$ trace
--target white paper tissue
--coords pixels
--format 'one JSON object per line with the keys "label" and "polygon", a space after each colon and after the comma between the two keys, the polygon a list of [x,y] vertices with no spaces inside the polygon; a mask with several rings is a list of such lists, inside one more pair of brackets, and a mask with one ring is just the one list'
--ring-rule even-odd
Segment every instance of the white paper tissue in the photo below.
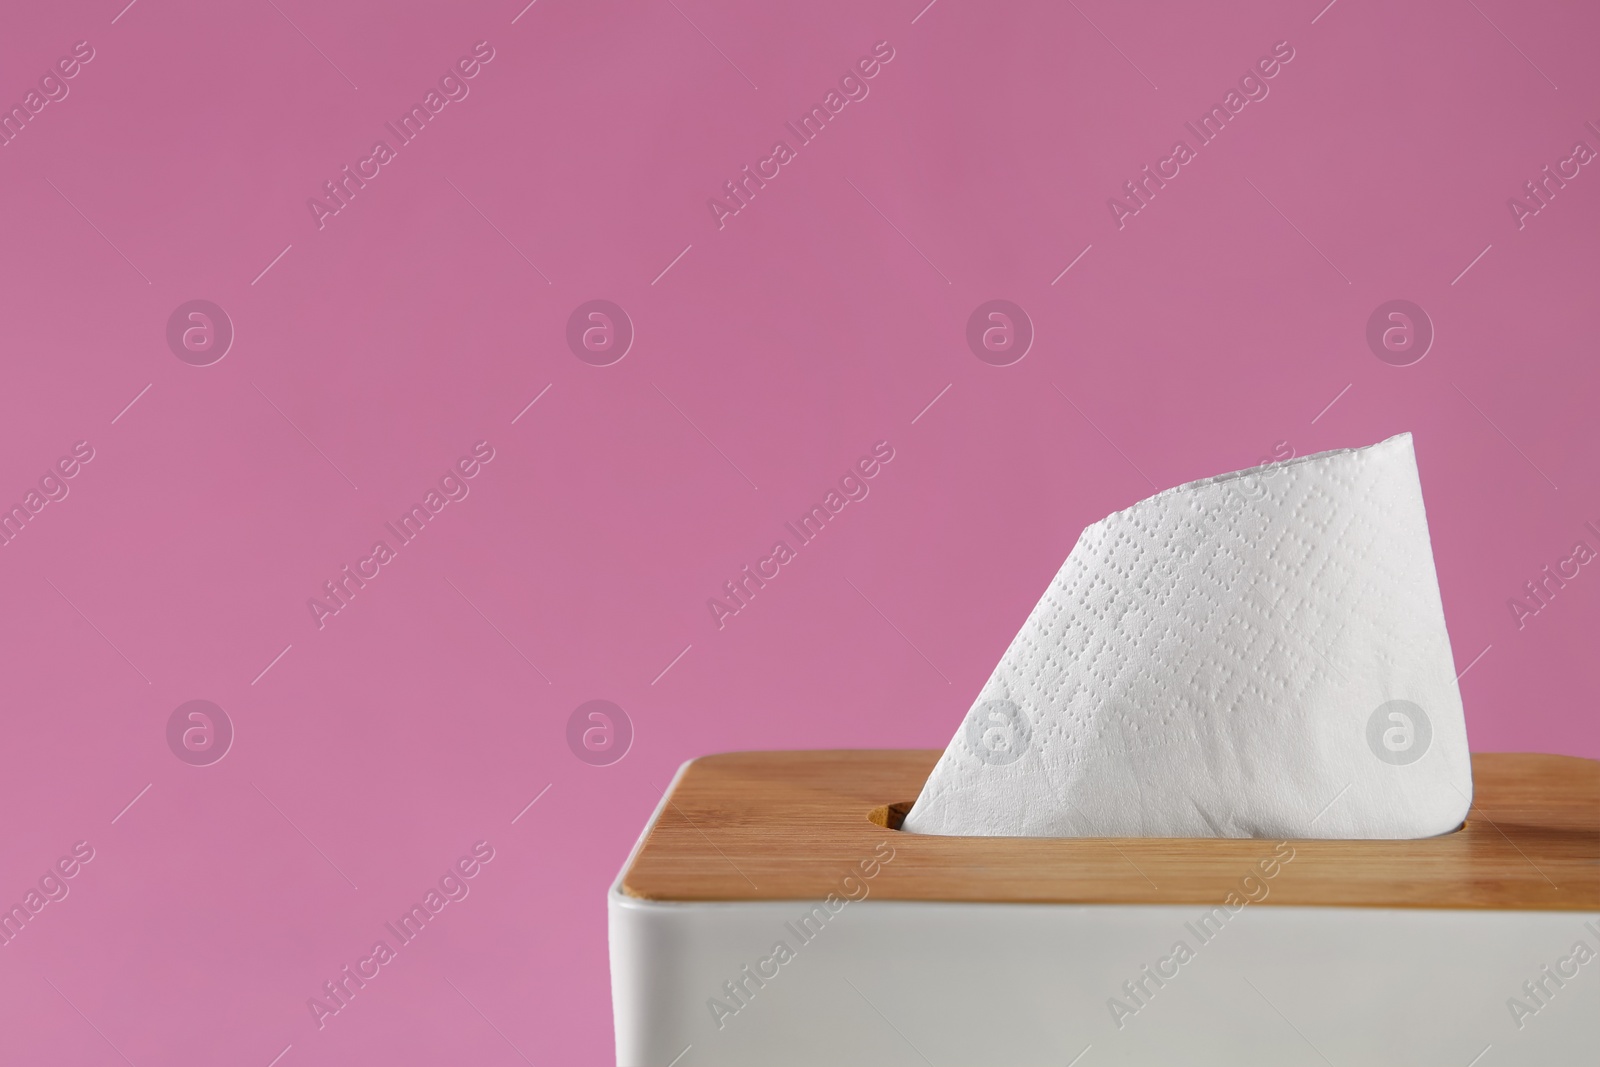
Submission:
{"label": "white paper tissue", "polygon": [[949,835],[1116,837],[1416,838],[1447,832],[1461,824],[1471,802],[1471,775],[1464,721],[1410,434],[1367,447],[1327,452],[1190,483],[1158,494],[1088,526],[989,678],[903,823],[905,831]]}

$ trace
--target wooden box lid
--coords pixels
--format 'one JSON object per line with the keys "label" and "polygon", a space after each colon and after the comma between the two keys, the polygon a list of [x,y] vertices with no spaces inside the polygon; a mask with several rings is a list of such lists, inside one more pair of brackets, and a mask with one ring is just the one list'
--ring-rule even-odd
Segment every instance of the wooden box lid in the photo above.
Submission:
{"label": "wooden box lid", "polygon": [[[685,768],[620,883],[625,895],[653,901],[819,900],[838,890],[842,879],[894,850],[869,881],[871,900],[1103,904],[1218,904],[1275,855],[1276,842],[1254,839],[1065,839],[949,837],[900,833],[898,824],[941,754],[939,750],[840,750],[727,753],[700,758]],[[1308,840],[1290,842],[1294,857],[1275,871],[1264,905],[1549,910],[1600,910],[1600,761],[1554,755],[1489,753],[1472,756],[1475,799],[1463,828],[1438,838],[1398,841]]]}

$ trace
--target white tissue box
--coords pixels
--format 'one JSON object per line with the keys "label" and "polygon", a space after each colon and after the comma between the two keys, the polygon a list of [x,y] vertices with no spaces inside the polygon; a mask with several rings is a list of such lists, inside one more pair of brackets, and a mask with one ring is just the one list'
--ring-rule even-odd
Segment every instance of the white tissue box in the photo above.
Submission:
{"label": "white tissue box", "polygon": [[1549,755],[1475,754],[1475,800],[1463,828],[1440,837],[1405,841],[1104,838],[991,838],[912,835],[895,829],[941,753],[934,751],[742,752],[701,758],[682,767],[608,894],[610,953],[618,1064],[663,1067],[798,1065],[1219,1064],[1573,1064],[1594,1061],[1600,1028],[1600,762]]}

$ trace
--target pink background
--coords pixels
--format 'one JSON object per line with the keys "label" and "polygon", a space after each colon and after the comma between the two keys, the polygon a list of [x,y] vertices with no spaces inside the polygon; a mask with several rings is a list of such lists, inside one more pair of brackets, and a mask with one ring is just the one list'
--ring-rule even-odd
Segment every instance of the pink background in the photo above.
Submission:
{"label": "pink background", "polygon": [[[1233,3],[1224,11],[1148,3],[981,5],[959,0],[737,6],[726,2],[363,4],[102,0],[18,7],[0,32],[0,102],[16,102],[78,40],[96,56],[0,155],[7,224],[0,265],[6,355],[0,401],[0,504],[13,505],[80,439],[96,455],[0,554],[5,725],[0,754],[0,904],[13,905],[80,839],[96,856],[0,955],[0,1058],[9,1063],[586,1063],[612,1057],[603,894],[677,764],[702,753],[743,748],[941,746],[1082,526],[1159,488],[1262,461],[1414,432],[1473,748],[1600,755],[1594,707],[1600,576],[1588,565],[1520,629],[1506,602],[1600,523],[1595,353],[1600,166],[1587,165],[1520,231],[1505,202],[1582,140],[1600,149],[1596,9],[1575,2]],[[471,488],[319,631],[306,602],[481,439],[496,451]],[[306,1004],[479,839],[497,854],[421,936],[319,1031]],[[896,456],[833,524],[719,630],[706,603],[881,439]],[[1219,138],[1119,231],[1106,202],[1283,39],[1296,55]],[[869,88],[719,231],[706,202],[882,40],[895,51]],[[305,203],[482,40],[495,58],[320,231]],[[1367,316],[1395,297],[1420,303],[1438,332],[1426,359],[1391,367],[1366,347]],[[638,335],[620,363],[591,367],[566,347],[567,316],[594,297],[622,305]],[[966,347],[967,316],[992,297],[1019,303],[1038,333],[1024,360],[991,367]],[[222,305],[238,335],[220,363],[191,367],[166,346],[167,316],[195,297]],[[625,708],[637,737],[620,763],[590,767],[567,748],[567,716],[594,697]],[[167,717],[191,698],[222,706],[238,733],[225,760],[197,768],[167,748]]]}

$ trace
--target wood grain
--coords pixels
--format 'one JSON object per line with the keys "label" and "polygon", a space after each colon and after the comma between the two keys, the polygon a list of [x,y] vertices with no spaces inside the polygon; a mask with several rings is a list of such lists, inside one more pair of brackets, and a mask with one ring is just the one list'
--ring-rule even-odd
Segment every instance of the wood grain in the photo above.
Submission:
{"label": "wood grain", "polygon": [[1275,841],[1223,839],[1062,839],[946,837],[901,833],[888,805],[910,806],[940,754],[939,750],[844,750],[730,753],[701,758],[687,767],[621,882],[627,895],[658,901],[723,901],[824,898],[888,841],[894,856],[867,882],[871,899],[968,902],[1218,904],[1253,874],[1252,893],[1268,892],[1261,904],[1475,909],[1594,910],[1600,907],[1600,761],[1539,754],[1479,754],[1472,757],[1476,796],[1464,828],[1440,837],[1407,841],[1294,840],[1293,857],[1266,880],[1256,865],[1274,855]]}

